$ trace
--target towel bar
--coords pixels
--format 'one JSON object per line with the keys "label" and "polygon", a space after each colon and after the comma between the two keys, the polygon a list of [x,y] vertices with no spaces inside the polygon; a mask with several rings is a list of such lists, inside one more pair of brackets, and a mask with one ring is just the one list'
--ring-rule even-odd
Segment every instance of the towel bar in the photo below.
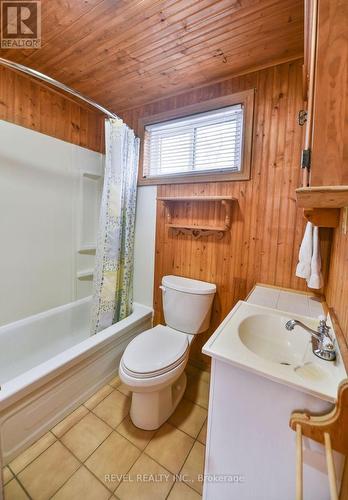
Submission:
{"label": "towel bar", "polygon": [[294,412],[291,416],[289,425],[296,433],[296,500],[303,500],[303,462],[302,437],[304,436],[309,438],[324,445],[325,449],[331,500],[348,500],[348,464],[346,458],[346,464],[342,481],[340,495],[338,495],[337,484],[333,455],[333,449],[339,452],[347,457],[348,453],[348,378],[339,385],[336,407],[332,411],[325,415],[317,416],[312,416],[305,413],[298,413]]}

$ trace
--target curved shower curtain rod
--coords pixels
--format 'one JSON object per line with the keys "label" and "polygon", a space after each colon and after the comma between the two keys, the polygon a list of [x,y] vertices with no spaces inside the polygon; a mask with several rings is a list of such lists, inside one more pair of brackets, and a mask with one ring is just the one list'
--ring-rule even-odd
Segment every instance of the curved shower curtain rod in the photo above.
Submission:
{"label": "curved shower curtain rod", "polygon": [[32,69],[23,65],[11,61],[0,57],[0,63],[2,65],[29,75],[34,77],[62,90],[76,97],[92,106],[100,111],[104,114],[111,118],[115,119],[119,119],[119,117],[94,101],[85,96],[79,92],[52,78],[38,71]]}

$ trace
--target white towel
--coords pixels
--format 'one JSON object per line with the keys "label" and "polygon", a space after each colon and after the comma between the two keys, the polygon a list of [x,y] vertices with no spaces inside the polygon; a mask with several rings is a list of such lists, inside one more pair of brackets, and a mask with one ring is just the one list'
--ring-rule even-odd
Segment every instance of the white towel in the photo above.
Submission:
{"label": "white towel", "polygon": [[311,273],[311,263],[313,252],[313,226],[309,221],[306,226],[304,237],[300,247],[299,256],[299,261],[297,265],[296,272],[297,277],[303,278],[309,280]]}
{"label": "white towel", "polygon": [[296,270],[296,276],[306,279],[309,288],[320,289],[323,285],[323,280],[321,272],[321,260],[320,251],[319,232],[319,228],[308,222],[306,228],[304,236],[299,253],[299,261]]}
{"label": "white towel", "polygon": [[319,231],[319,227],[313,226],[313,252],[311,262],[311,272],[310,277],[307,281],[308,287],[314,289],[320,289],[323,285],[323,280],[321,270],[321,259],[320,250]]}

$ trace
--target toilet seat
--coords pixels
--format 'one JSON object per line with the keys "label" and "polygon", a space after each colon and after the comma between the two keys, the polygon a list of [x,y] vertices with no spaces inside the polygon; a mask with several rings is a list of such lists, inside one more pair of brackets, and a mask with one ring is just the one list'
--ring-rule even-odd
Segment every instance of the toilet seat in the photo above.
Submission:
{"label": "toilet seat", "polygon": [[190,342],[187,335],[183,333],[166,326],[159,325],[142,333],[130,342],[123,355],[121,362],[122,368],[127,375],[139,379],[152,378],[167,373],[180,365],[187,356]]}
{"label": "toilet seat", "polygon": [[187,382],[185,370],[189,357],[190,347],[196,335],[208,329],[210,322],[211,309],[216,289],[215,285],[177,276],[164,276],[162,280],[162,293],[164,317],[167,326],[159,325],[138,335],[129,343],[124,352],[119,367],[119,377],[123,384],[132,394],[130,412],[130,418],[136,427],[146,430],[154,430],[159,428],[174,412],[185,393]]}

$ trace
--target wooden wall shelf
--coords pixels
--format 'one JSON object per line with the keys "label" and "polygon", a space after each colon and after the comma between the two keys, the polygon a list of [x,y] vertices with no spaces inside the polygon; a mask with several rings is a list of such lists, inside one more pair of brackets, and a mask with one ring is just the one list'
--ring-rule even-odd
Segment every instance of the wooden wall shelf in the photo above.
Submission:
{"label": "wooden wall shelf", "polygon": [[340,208],[348,206],[348,186],[321,186],[319,187],[313,187],[297,188],[296,193],[298,206],[302,208]]}
{"label": "wooden wall shelf", "polygon": [[231,202],[237,200],[237,199],[231,196],[183,196],[181,197],[158,197],[157,199],[161,201],[168,202],[188,202],[192,201],[207,202],[216,201],[220,202],[225,201]]}
{"label": "wooden wall shelf", "polygon": [[[165,204],[167,215],[167,226],[173,230],[176,235],[182,234],[186,235],[190,235],[194,238],[197,239],[204,236],[216,235],[220,240],[231,227],[231,212],[232,202],[236,201],[236,198],[229,196],[185,196],[183,197],[158,197],[157,199]],[[225,207],[225,217],[223,226],[211,226],[183,224],[175,224],[172,222],[173,216],[173,204],[180,202],[219,202]]]}
{"label": "wooden wall shelf", "polygon": [[340,216],[340,209],[344,207],[348,207],[348,186],[320,186],[316,187],[297,188],[296,193],[298,206],[304,208],[304,217],[314,225],[320,227],[335,228],[339,226]]}

